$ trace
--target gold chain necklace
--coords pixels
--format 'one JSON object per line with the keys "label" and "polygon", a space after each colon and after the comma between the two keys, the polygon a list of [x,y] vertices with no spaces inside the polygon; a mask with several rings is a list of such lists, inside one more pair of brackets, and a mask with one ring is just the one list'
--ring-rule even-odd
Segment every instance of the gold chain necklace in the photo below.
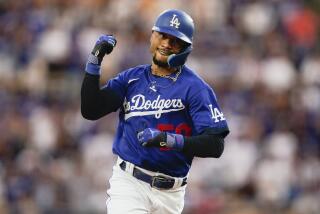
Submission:
{"label": "gold chain necklace", "polygon": [[179,69],[175,76],[176,77],[169,76],[171,75],[156,74],[154,75],[165,78],[170,79],[174,82],[177,81],[178,78],[181,73],[182,70],[180,66]]}

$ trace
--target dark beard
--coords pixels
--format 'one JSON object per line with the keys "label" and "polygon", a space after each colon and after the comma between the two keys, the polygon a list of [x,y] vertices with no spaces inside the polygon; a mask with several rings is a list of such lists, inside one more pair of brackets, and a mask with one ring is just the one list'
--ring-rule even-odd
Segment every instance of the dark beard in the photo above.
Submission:
{"label": "dark beard", "polygon": [[165,68],[169,68],[169,64],[166,62],[164,62],[157,60],[155,55],[154,54],[153,59],[154,64],[160,67]]}

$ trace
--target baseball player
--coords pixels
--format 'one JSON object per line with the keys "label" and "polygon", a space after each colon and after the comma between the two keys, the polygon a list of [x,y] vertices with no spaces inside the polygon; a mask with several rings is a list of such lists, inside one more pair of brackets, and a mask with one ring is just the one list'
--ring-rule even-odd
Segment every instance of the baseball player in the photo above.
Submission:
{"label": "baseball player", "polygon": [[189,170],[194,157],[208,157],[219,158],[224,150],[224,138],[229,132],[225,116],[218,105],[216,96],[212,88],[192,70],[185,65],[188,56],[192,50],[194,23],[191,17],[181,10],[167,10],[159,15],[152,29],[150,41],[151,64],[137,66],[121,72],[114,78],[109,80],[106,85],[100,88],[99,83],[101,62],[106,54],[110,54],[117,43],[115,37],[111,35],[103,35],[99,37],[89,57],[85,68],[86,72],[81,89],[81,109],[83,117],[90,120],[96,120],[119,109],[119,123],[113,146],[113,152],[119,157],[113,169],[113,174],[110,180],[110,187],[108,191],[107,210],[111,214],[181,213],[183,209],[186,184]]}

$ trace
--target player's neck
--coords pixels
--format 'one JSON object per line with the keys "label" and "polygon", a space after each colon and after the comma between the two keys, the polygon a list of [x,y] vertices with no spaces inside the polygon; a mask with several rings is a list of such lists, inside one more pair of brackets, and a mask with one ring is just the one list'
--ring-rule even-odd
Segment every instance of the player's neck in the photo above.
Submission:
{"label": "player's neck", "polygon": [[152,62],[151,69],[153,75],[162,76],[166,76],[171,74],[177,71],[177,68],[167,68],[161,67],[153,63]]}

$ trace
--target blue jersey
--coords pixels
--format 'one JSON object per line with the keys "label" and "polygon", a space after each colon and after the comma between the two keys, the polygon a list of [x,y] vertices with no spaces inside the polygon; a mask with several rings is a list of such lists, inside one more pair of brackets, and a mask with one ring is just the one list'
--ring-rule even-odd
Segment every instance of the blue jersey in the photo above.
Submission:
{"label": "blue jersey", "polygon": [[159,172],[176,177],[182,177],[186,176],[190,168],[193,157],[187,156],[181,152],[169,149],[144,147],[138,142],[137,133],[147,128],[155,128],[163,131],[181,134],[185,136],[192,136],[201,134],[205,129],[209,128],[217,133],[227,132],[228,128],[226,120],[221,110],[218,105],[216,97],[211,87],[189,68],[183,65],[181,72],[176,81],[168,78],[154,76],[151,72],[151,65],[141,65],[122,72],[108,82],[105,87],[110,88],[119,94],[123,101],[123,105],[120,109],[119,114],[119,124],[113,146],[113,152],[122,158],[138,166],[151,171]]}

